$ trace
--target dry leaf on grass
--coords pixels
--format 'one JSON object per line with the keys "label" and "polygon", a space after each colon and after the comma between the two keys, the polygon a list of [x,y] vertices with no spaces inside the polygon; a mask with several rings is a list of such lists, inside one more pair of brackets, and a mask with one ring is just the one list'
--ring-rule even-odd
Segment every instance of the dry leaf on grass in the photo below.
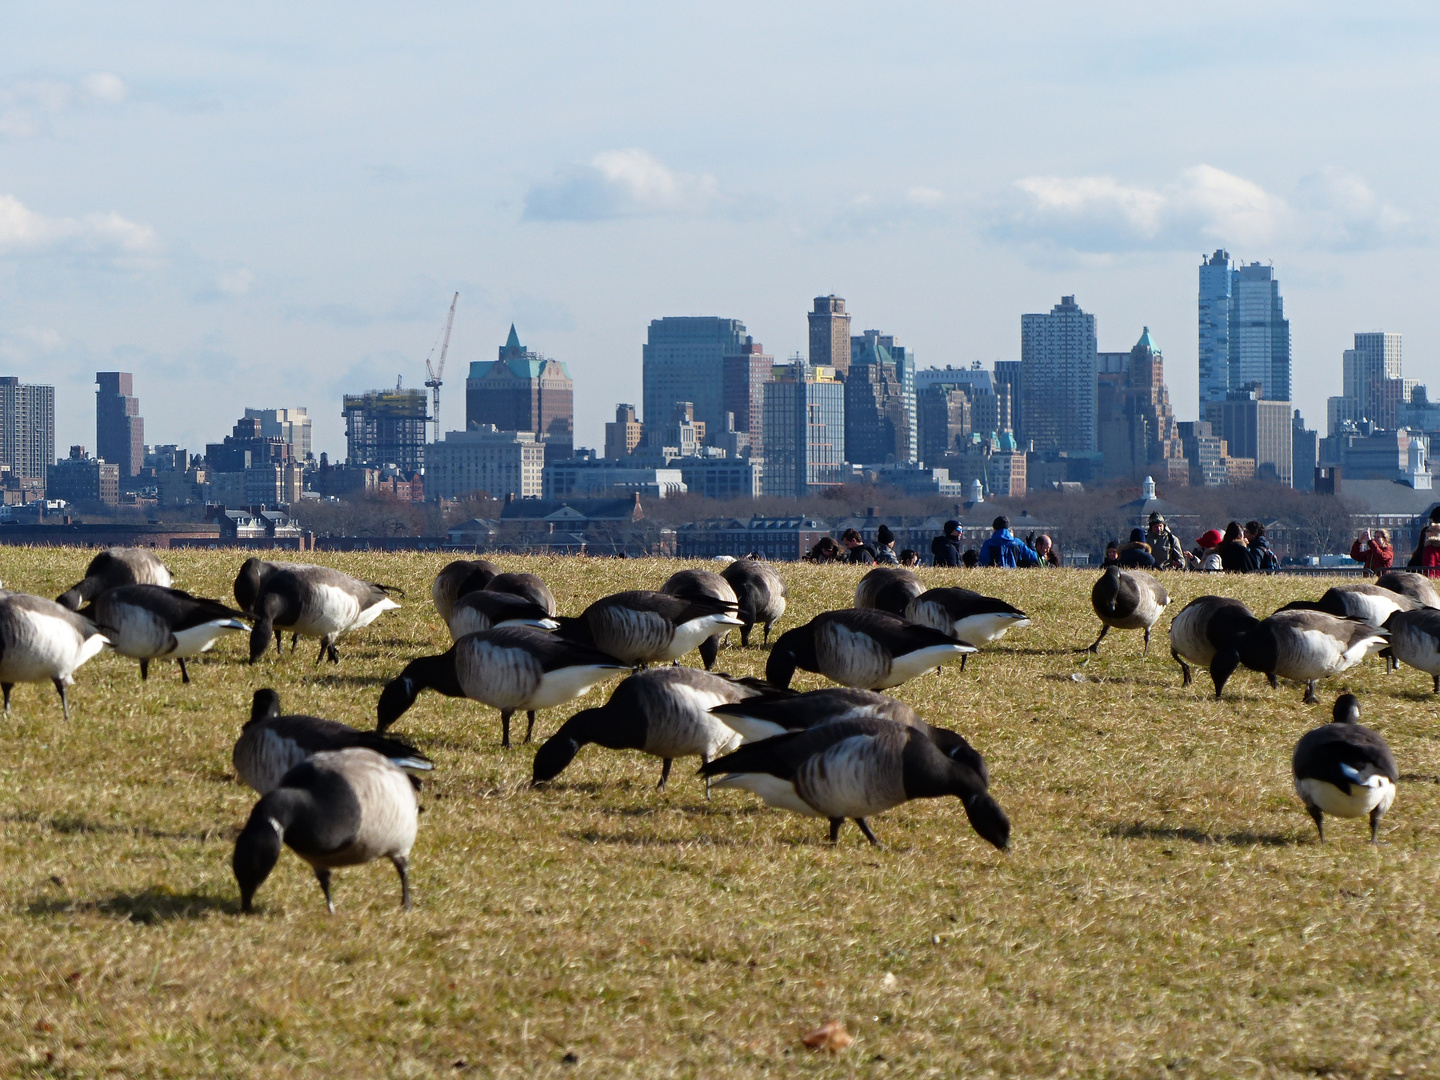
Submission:
{"label": "dry leaf on grass", "polygon": [[846,1048],[854,1041],[854,1037],[847,1032],[842,1021],[832,1019],[824,1023],[818,1028],[803,1036],[802,1041],[807,1048],[814,1050],[824,1050],[830,1053],[836,1053]]}

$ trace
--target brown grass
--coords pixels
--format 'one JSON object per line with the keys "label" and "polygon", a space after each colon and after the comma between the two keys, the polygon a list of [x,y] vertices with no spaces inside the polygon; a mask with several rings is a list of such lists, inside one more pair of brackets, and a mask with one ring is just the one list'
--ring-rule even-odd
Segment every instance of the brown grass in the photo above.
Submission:
{"label": "brown grass", "polygon": [[[1388,678],[1374,659],[1306,709],[1295,686],[1272,692],[1256,674],[1238,674],[1224,703],[1210,701],[1206,676],[1184,691],[1162,634],[1142,660],[1138,633],[1112,633],[1088,665],[1070,651],[1094,639],[1089,572],[965,572],[963,582],[1024,606],[1037,625],[956,669],[899,690],[930,719],[963,731],[989,758],[995,795],[1014,820],[1014,849],[1002,856],[975,838],[954,801],[908,805],[874,822],[885,849],[872,851],[851,825],[831,849],[822,823],[759,808],[744,792],[718,792],[709,804],[686,762],[657,795],[658,761],[589,747],[548,791],[526,790],[532,749],[501,752],[493,711],[427,694],[396,728],[437,758],[412,862],[418,908],[405,916],[387,863],[336,872],[337,916],[328,917],[309,869],[288,852],[259,895],[259,916],[242,918],[228,863],[233,839],[254,799],[233,777],[228,754],[256,686],[277,686],[287,707],[371,727],[380,683],[410,658],[449,642],[427,590],[441,557],[346,555],[325,561],[407,589],[405,607],[343,644],[340,667],[313,667],[314,647],[248,668],[243,638],[229,639],[181,685],[174,665],[160,664],[143,686],[132,662],[107,654],[80,670],[68,725],[49,686],[19,687],[0,744],[0,1073],[39,1076],[755,1076],[1377,1076],[1430,1073],[1440,1056],[1434,1003],[1440,999],[1440,754],[1428,677],[1408,669]],[[1322,848],[1289,785],[1289,754],[1298,735],[1323,719],[1341,684],[1360,694],[1365,719],[1390,739],[1404,777],[1376,848],[1363,822],[1335,822]],[[674,562],[510,560],[549,580],[566,612],[619,588],[659,587]],[[1324,581],[1171,576],[1172,613],[1202,590],[1242,595],[1257,611],[1324,590]],[[0,574],[6,585],[53,596],[77,579],[89,552],[3,549]],[[792,605],[782,628],[849,601],[858,570],[786,565]],[[240,554],[174,552],[167,558],[183,587],[226,598]],[[834,1017],[857,1038],[836,1056],[809,1053],[799,1038]],[[722,668],[759,674],[764,651],[723,650]],[[564,715],[541,714],[542,736]]]}

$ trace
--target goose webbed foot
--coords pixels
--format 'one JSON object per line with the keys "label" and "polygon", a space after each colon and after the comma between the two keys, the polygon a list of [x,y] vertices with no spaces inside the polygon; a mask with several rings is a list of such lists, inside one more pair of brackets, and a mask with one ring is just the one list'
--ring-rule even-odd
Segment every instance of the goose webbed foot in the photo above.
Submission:
{"label": "goose webbed foot", "polygon": [[878,848],[881,846],[879,842],[865,818],[854,818],[855,822],[871,845]]}
{"label": "goose webbed foot", "polygon": [[1308,680],[1305,685],[1305,693],[1302,704],[1318,704],[1319,700],[1316,691],[1316,680]]}
{"label": "goose webbed foot", "polygon": [[391,860],[396,869],[400,879],[402,889],[401,906],[402,910],[410,911],[413,907],[408,872],[408,858],[404,856],[392,856]]}
{"label": "goose webbed foot", "polygon": [[67,722],[70,718],[68,710],[68,701],[66,685],[60,679],[55,679],[54,684],[62,702],[62,712],[64,718]]}
{"label": "goose webbed foot", "polygon": [[1098,647],[1108,632],[1109,628],[1108,624],[1102,624],[1102,628],[1098,637],[1091,645],[1083,649],[1077,649],[1075,652],[1086,653],[1093,655],[1098,653]]}
{"label": "goose webbed foot", "polygon": [[327,652],[329,659],[332,664],[338,664],[340,660],[340,655],[337,647],[333,644],[328,646]]}
{"label": "goose webbed foot", "polygon": [[1278,680],[1274,673],[1267,673],[1266,678],[1271,689],[1278,689]]}
{"label": "goose webbed foot", "polygon": [[326,658],[328,646],[324,639],[322,639],[319,646],[319,650],[315,664],[318,667]]}
{"label": "goose webbed foot", "polygon": [[182,675],[182,684],[189,684],[190,680],[185,662],[185,658],[180,658],[178,661],[180,671]]}
{"label": "goose webbed foot", "polygon": [[662,771],[661,776],[656,786],[656,790],[661,792],[665,791],[667,782],[672,768],[673,759],[667,757],[662,760]]}
{"label": "goose webbed foot", "polygon": [[324,894],[327,910],[332,915],[336,913],[331,892],[331,871],[326,868],[316,868],[315,874]]}
{"label": "goose webbed foot", "polygon": [[838,838],[844,819],[840,817],[830,818],[830,825],[829,840],[832,845],[838,843]]}

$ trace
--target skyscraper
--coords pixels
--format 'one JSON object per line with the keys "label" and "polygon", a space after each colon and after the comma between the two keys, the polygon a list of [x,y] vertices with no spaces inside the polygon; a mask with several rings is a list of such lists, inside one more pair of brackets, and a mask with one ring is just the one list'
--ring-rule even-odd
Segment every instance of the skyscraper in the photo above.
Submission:
{"label": "skyscraper", "polygon": [[144,423],[139,414],[138,399],[133,396],[133,375],[125,372],[98,372],[95,379],[98,385],[96,410],[97,426],[97,457],[118,466],[121,484],[138,475],[143,466],[144,448]]}
{"label": "skyscraper", "polygon": [[1203,258],[1199,270],[1199,393],[1201,417],[1206,419],[1206,404],[1223,402],[1230,388],[1230,333],[1232,286],[1232,271],[1229,252],[1218,248],[1209,259]]}
{"label": "skyscraper", "polygon": [[1284,318],[1283,303],[1272,267],[1253,262],[1241,266],[1233,272],[1230,339],[1231,359],[1230,389],[1239,389],[1254,383],[1260,383],[1263,399],[1275,401],[1290,401],[1290,323]]}
{"label": "skyscraper", "polygon": [[1146,326],[1135,346],[1129,352],[1097,354],[1097,445],[1104,456],[1105,476],[1121,478],[1137,478],[1142,475],[1152,475],[1167,483],[1188,484],[1189,468],[1184,456],[1164,380],[1162,354]]}
{"label": "skyscraper", "polygon": [[844,481],[845,445],[845,413],[844,384],[836,379],[833,367],[813,367],[799,357],[791,363],[774,368],[774,379],[764,386],[764,425],[765,467],[762,480],[764,494],[787,497],[807,497]]}
{"label": "skyscraper", "polygon": [[1096,449],[1096,338],[1095,317],[1082,311],[1072,296],[1066,296],[1047,314],[1022,314],[1022,353],[1021,357],[1024,439],[1033,442],[1035,451],[1090,452]]}
{"label": "skyscraper", "polygon": [[896,461],[912,463],[918,460],[918,437],[916,371],[916,358],[913,350],[896,344],[894,336],[874,330],[867,330],[851,339],[851,365],[867,355],[869,350],[874,349],[881,358],[893,364],[895,376],[899,384],[905,415],[904,429],[897,429]]}
{"label": "skyscraper", "polygon": [[1344,411],[1353,413],[1353,419],[1367,419],[1386,430],[1397,428],[1401,403],[1409,401],[1416,382],[1403,380],[1401,350],[1401,333],[1378,331],[1354,334],[1354,349],[1345,350],[1343,356],[1343,396],[1353,402]]}
{"label": "skyscraper", "polygon": [[255,419],[260,421],[260,435],[265,438],[278,438],[290,444],[293,458],[302,464],[312,458],[312,425],[306,408],[281,408],[269,409],[245,408],[244,419]]}
{"label": "skyscraper", "polygon": [[573,382],[563,362],[545,357],[523,346],[512,323],[506,343],[499,348],[496,362],[471,362],[466,383],[466,426],[491,425],[501,431],[531,431],[546,447],[546,461],[569,459],[573,454],[574,399]]}
{"label": "skyscraper", "polygon": [[17,377],[0,377],[0,460],[10,467],[12,480],[18,481],[21,488],[44,490],[49,467],[55,463],[54,387],[23,384]]}
{"label": "skyscraper", "polygon": [[693,402],[695,420],[704,423],[709,431],[725,431],[724,357],[742,355],[746,339],[746,326],[739,320],[714,317],[667,317],[651,321],[643,351],[643,422],[662,426],[670,421],[676,402]]}
{"label": "skyscraper", "polygon": [[846,458],[852,463],[878,464],[910,461],[910,413],[906,406],[902,384],[886,349],[872,343],[852,358],[850,370],[844,381]]}
{"label": "skyscraper", "polygon": [[[764,384],[769,381],[774,365],[774,358],[764,353],[763,346],[747,335],[739,353],[724,356],[722,360],[722,411],[733,415],[734,430],[746,434],[750,456],[763,456],[763,414]],[[726,429],[723,424],[718,428],[709,428],[707,438],[717,436]]]}
{"label": "skyscraper", "polygon": [[852,355],[850,327],[851,317],[846,312],[845,299],[832,295],[815,298],[813,311],[807,315],[809,326],[809,362],[812,367],[823,366],[833,367],[843,378],[848,372]]}
{"label": "skyscraper", "polygon": [[423,469],[428,422],[428,397],[424,389],[397,389],[368,392],[362,395],[343,395],[343,415],[346,421],[347,459],[350,465],[380,466],[392,463],[408,474]]}
{"label": "skyscraper", "polygon": [[1230,392],[1221,408],[1226,443],[1231,458],[1254,459],[1257,477],[1273,479],[1285,487],[1293,486],[1294,452],[1294,427],[1292,410],[1288,401],[1263,399],[1253,390],[1236,390]]}

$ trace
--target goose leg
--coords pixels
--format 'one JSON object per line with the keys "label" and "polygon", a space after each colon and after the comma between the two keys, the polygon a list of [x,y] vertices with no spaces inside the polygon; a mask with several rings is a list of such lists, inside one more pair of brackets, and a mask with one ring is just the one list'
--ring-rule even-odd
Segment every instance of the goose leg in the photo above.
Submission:
{"label": "goose leg", "polygon": [[1308,808],[1310,815],[1314,821],[1319,835],[1320,842],[1324,844],[1323,813],[1318,806],[1310,805]]}
{"label": "goose leg", "polygon": [[[705,780],[705,795],[707,802],[711,800],[711,789],[712,777],[706,775]],[[708,764],[710,759],[707,754],[700,754],[700,758],[702,766]]]}
{"label": "goose leg", "polygon": [[834,817],[830,819],[830,828],[829,839],[831,844],[837,844],[839,833],[844,820],[842,817]]}
{"label": "goose leg", "polygon": [[147,681],[148,677],[149,659],[140,659],[139,664],[140,674],[142,681]]}
{"label": "goose leg", "polygon": [[330,661],[333,664],[339,664],[340,656],[337,646],[333,643],[329,645],[327,650]]}
{"label": "goose leg", "polygon": [[1099,645],[1108,632],[1109,626],[1102,623],[1102,627],[1100,633],[1095,642],[1085,649],[1075,650],[1078,652],[1087,652],[1091,654],[1097,653]]}
{"label": "goose leg", "polygon": [[1378,827],[1381,819],[1385,811],[1377,806],[1370,813],[1369,817],[1371,828],[1371,843],[1374,844],[1378,842]]}
{"label": "goose leg", "polygon": [[857,824],[868,841],[874,846],[878,848],[880,845],[866,819],[862,817],[854,819]]}
{"label": "goose leg", "polygon": [[182,684],[189,684],[190,680],[184,657],[178,659],[179,666],[182,676]]}
{"label": "goose leg", "polygon": [[1267,680],[1271,689],[1278,689],[1278,678],[1272,673],[1267,673]]}
{"label": "goose leg", "polygon": [[392,856],[391,860],[397,871],[400,878],[402,888],[401,909],[408,911],[413,908],[408,873],[408,858],[404,856]]}
{"label": "goose leg", "polygon": [[662,792],[665,790],[666,786],[673,762],[671,758],[667,757],[662,760],[662,773],[656,789]]}
{"label": "goose leg", "polygon": [[748,647],[750,643],[750,635],[753,628],[753,624],[743,625],[740,629],[740,639],[742,648]]}
{"label": "goose leg", "polygon": [[[292,642],[291,649],[292,655],[297,649],[300,635],[297,632],[292,634]],[[279,646],[280,651],[283,656],[283,641]]]}
{"label": "goose leg", "polygon": [[[961,662],[960,673],[964,672],[966,664],[968,660],[968,653],[966,654],[962,654],[962,658]],[[936,672],[940,671],[939,667]]]}
{"label": "goose leg", "polygon": [[331,871],[326,868],[316,868],[315,873],[324,894],[328,912],[332,915],[336,912],[331,893]]}
{"label": "goose leg", "polygon": [[1302,704],[1318,704],[1318,698],[1316,694],[1316,688],[1317,680],[1308,680],[1305,685],[1306,687]]}
{"label": "goose leg", "polygon": [[[284,654],[283,641],[283,631],[276,635],[277,658],[283,658]],[[295,646],[293,638],[292,641],[292,653],[294,652]],[[298,638],[298,634],[292,637]]]}
{"label": "goose leg", "polygon": [[1192,670],[1179,655],[1173,647],[1171,653],[1172,657],[1175,661],[1182,669],[1182,677],[1183,675],[1182,687],[1187,687],[1191,685],[1192,681]]}
{"label": "goose leg", "polygon": [[1434,686],[1433,691],[1435,693],[1440,693],[1440,674],[1435,674],[1433,677]]}
{"label": "goose leg", "polygon": [[536,715],[535,710],[527,710],[527,731],[524,741],[527,745],[531,741]]}
{"label": "goose leg", "polygon": [[326,659],[328,642],[323,636],[320,641],[319,650],[315,663],[317,667]]}
{"label": "goose leg", "polygon": [[64,683],[58,679],[55,679],[54,684],[62,702],[62,711],[65,721],[70,720],[68,709],[68,700],[66,687]]}
{"label": "goose leg", "polygon": [[10,710],[10,705],[11,695],[14,685],[13,683],[0,684],[0,691],[3,691],[3,710],[7,715]]}
{"label": "goose leg", "polygon": [[1148,656],[1148,647],[1151,636],[1151,628],[1148,626],[1144,628],[1144,636],[1142,650],[1142,656]]}
{"label": "goose leg", "polygon": [[510,739],[510,720],[513,710],[501,710],[502,732],[502,748],[510,748],[511,744]]}
{"label": "goose leg", "polygon": [[768,645],[768,636],[771,630],[771,623],[768,622],[764,624],[763,631],[763,642]]}

